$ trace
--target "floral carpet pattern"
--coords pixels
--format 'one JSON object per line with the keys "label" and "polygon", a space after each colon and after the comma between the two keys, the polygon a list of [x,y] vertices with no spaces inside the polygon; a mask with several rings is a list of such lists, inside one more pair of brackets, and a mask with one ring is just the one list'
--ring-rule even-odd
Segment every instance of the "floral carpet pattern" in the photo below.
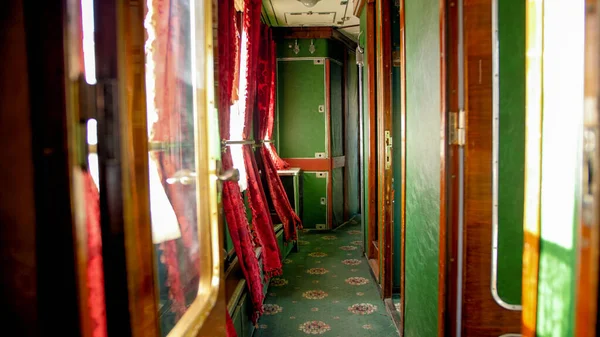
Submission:
{"label": "floral carpet pattern", "polygon": [[397,337],[398,333],[379,296],[376,284],[370,273],[368,264],[363,255],[360,224],[355,222],[351,222],[337,230],[328,232],[304,231],[300,233],[299,252],[290,254],[284,261],[283,275],[272,279],[264,304],[265,313],[258,322],[258,329],[254,332],[254,337],[285,337],[313,335],[355,337],[362,336]]}

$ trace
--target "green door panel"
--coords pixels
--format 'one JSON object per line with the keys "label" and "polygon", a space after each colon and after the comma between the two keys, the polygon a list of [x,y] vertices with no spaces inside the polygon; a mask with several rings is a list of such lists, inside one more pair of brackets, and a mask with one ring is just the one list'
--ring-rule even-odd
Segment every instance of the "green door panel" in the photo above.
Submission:
{"label": "green door panel", "polygon": [[525,139],[525,0],[514,0],[512,1],[498,1],[499,76],[499,135],[498,158],[498,238],[497,292],[500,300],[508,304],[521,305],[522,265],[523,242]]}
{"label": "green door panel", "polygon": [[278,61],[278,91],[279,153],[282,158],[316,158],[315,153],[327,153],[326,140],[326,112],[319,112],[319,106],[325,106],[325,81],[324,64],[317,64],[312,60],[304,60],[300,61]]}
{"label": "green door panel", "polygon": [[342,87],[342,73],[343,69],[341,65],[340,65],[332,61],[330,63],[330,97],[331,131],[331,156],[335,157],[344,155],[343,140],[343,132]]}
{"label": "green door panel", "polygon": [[[327,224],[327,192],[328,172],[316,172],[306,171],[303,175],[303,205],[303,226],[306,228],[316,228],[316,224]],[[325,203],[321,203],[321,198],[325,198]]]}
{"label": "green door panel", "polygon": [[[438,277],[439,255],[440,151],[440,71],[439,0],[406,0],[406,84],[407,96],[406,213],[405,254],[405,337],[423,337],[436,336],[438,327]],[[397,202],[395,212],[400,210]]]}
{"label": "green door panel", "polygon": [[344,221],[344,168],[336,168],[332,170],[332,188],[333,218],[333,222],[332,226],[335,227],[342,224]]}
{"label": "green door panel", "polygon": [[345,154],[347,170],[347,189],[346,193],[349,214],[351,217],[360,213],[360,178],[359,157],[360,153],[359,144],[359,120],[358,75],[359,68],[356,64],[356,57],[354,53],[348,52],[347,61],[348,63],[346,75],[346,104],[347,108],[346,121],[346,137]]}

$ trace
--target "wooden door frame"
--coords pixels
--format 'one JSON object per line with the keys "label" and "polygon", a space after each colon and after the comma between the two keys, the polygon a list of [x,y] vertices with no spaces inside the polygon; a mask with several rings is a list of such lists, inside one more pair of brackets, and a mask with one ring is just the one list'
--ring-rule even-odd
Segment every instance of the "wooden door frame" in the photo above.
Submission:
{"label": "wooden door frame", "polygon": [[[578,230],[576,243],[577,257],[577,277],[575,307],[575,335],[582,337],[596,337],[597,330],[599,261],[600,247],[600,230],[598,220],[600,208],[599,202],[600,182],[596,174],[592,175],[593,181],[589,183],[587,175],[582,174],[582,203],[581,218],[577,225]],[[584,113],[584,149],[583,172],[595,172],[600,163],[600,144],[598,137],[600,129],[598,105],[598,97],[600,93],[600,78],[598,53],[600,52],[599,15],[600,6],[598,0],[586,0],[585,35],[585,75],[584,90],[586,103]],[[587,138],[587,131],[596,135],[591,138]]]}
{"label": "wooden door frame", "polygon": [[385,135],[386,131],[390,136],[390,140],[393,133],[392,96],[392,78],[391,25],[390,0],[376,0],[376,22],[377,32],[376,36],[377,82],[377,139],[378,177],[383,178],[378,180],[378,214],[378,225],[379,263],[382,267],[380,271],[381,298],[388,298],[392,296],[393,275],[392,270],[393,222],[393,208],[394,192],[392,183],[393,175],[393,165],[391,159],[393,155],[393,146],[389,151],[389,168],[386,168],[386,149],[387,145]]}
{"label": "wooden door frame", "polygon": [[[367,68],[366,84],[363,92],[367,93],[368,120],[369,120],[367,128],[369,136],[368,141],[368,166],[366,174],[368,175],[368,190],[367,207],[365,211],[367,212],[368,230],[367,242],[365,242],[366,248],[367,259],[379,259],[378,246],[376,250],[373,244],[377,227],[377,150],[376,146],[377,142],[376,137],[377,110],[376,101],[376,64],[375,41],[375,0],[369,0],[366,6],[367,16],[367,36],[366,40]],[[377,269],[375,277],[379,278],[379,272]]]}
{"label": "wooden door frame", "polygon": [[[447,279],[444,283],[444,293],[447,295],[443,297],[441,291],[439,300],[440,310],[445,310],[445,314],[440,320],[441,327],[438,335],[443,336],[444,331],[449,331],[449,335],[454,335],[457,327],[457,318],[455,314],[458,301],[457,287],[459,278],[458,272],[459,211],[460,185],[459,176],[459,157],[460,145],[447,142],[446,165],[447,174],[441,179],[445,179],[445,187],[442,191],[442,195],[446,195],[446,202],[440,206],[445,207],[446,218],[443,223],[440,217],[440,224],[445,226],[445,239],[440,235],[440,275]],[[446,59],[442,65],[447,79],[445,83],[445,97],[442,101],[442,110],[447,112],[441,115],[447,119],[449,113],[455,113],[460,110],[459,101],[459,33],[459,19],[458,6],[448,6],[445,2],[444,7],[446,14],[446,28],[443,36],[446,40],[444,48]],[[453,126],[446,125],[446,130]],[[442,254],[446,255],[442,261]]]}
{"label": "wooden door frame", "polygon": [[[103,129],[113,128],[108,134],[115,134],[113,149],[107,149],[105,143],[99,141],[98,148],[100,168],[100,196],[101,221],[104,259],[112,263],[104,265],[107,326],[108,334],[112,332],[125,336],[159,336],[159,326],[154,259],[154,248],[151,235],[147,153],[148,145],[146,121],[145,84],[145,53],[144,49],[145,37],[143,26],[146,4],[131,0],[123,3],[112,1],[95,2],[96,40],[96,64],[99,92],[103,95],[112,94],[113,111],[98,110],[98,139],[104,138]],[[109,154],[117,164],[112,166],[111,188],[107,188],[107,171],[103,166],[109,165],[104,158]],[[105,113],[112,113],[110,125],[102,118]],[[113,36],[123,36],[118,40]]]}

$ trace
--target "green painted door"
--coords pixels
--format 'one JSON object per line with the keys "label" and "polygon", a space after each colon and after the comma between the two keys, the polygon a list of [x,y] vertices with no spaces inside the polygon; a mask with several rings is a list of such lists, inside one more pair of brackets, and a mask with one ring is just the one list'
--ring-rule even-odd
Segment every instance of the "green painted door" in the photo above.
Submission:
{"label": "green painted door", "polygon": [[325,106],[326,102],[325,89],[325,68],[323,59],[319,60],[293,60],[287,61],[279,60],[278,65],[278,95],[279,153],[282,158],[327,158],[326,119]]}
{"label": "green painted door", "polygon": [[317,225],[327,225],[327,194],[328,172],[316,172],[306,171],[303,175],[303,226],[306,228],[317,228]]}

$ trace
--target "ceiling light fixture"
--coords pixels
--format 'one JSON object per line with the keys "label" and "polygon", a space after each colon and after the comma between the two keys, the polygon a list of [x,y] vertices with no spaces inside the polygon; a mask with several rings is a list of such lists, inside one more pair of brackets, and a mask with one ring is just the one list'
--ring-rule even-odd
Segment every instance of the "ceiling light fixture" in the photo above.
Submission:
{"label": "ceiling light fixture", "polygon": [[314,7],[320,0],[297,0],[307,7]]}

